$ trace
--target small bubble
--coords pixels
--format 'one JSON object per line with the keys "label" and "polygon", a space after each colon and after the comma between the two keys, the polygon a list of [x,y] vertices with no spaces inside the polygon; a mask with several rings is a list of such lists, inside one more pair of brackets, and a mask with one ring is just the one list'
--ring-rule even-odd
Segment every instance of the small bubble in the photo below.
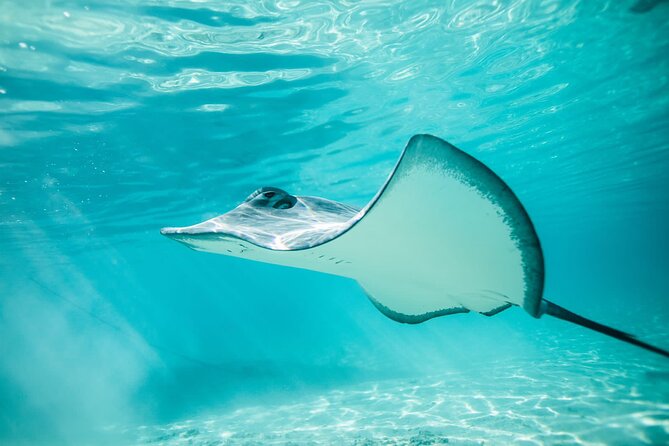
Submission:
{"label": "small bubble", "polygon": [[28,45],[24,42],[20,42],[19,41],[18,46],[23,49],[28,48]]}
{"label": "small bubble", "polygon": [[1,88],[0,89],[0,94],[6,94],[6,90]]}
{"label": "small bubble", "polygon": [[64,11],[63,14],[64,17],[69,18],[70,18],[71,15],[70,14],[68,11]]}

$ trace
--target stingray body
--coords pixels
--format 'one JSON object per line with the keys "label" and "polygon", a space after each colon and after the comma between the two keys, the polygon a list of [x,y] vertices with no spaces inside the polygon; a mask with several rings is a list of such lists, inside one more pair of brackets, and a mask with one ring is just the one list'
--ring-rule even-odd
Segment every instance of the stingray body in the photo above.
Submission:
{"label": "stingray body", "polygon": [[161,229],[163,234],[196,250],[233,256],[258,261],[313,270],[351,278],[358,281],[376,307],[389,318],[404,323],[419,323],[437,316],[473,311],[489,316],[513,306],[521,307],[533,317],[549,314],[587,327],[665,355],[665,351],[644,343],[629,335],[586,319],[543,299],[544,265],[540,243],[532,223],[521,203],[504,181],[482,163],[443,140],[429,135],[415,135],[409,142],[387,181],[368,205],[360,209],[322,198],[294,196],[278,188],[268,187],[259,189],[233,210],[216,218],[188,227]]}

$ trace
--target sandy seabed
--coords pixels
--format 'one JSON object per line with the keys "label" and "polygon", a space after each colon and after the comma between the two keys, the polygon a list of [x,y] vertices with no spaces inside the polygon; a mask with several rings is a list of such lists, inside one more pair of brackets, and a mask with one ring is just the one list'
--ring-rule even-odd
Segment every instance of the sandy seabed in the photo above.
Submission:
{"label": "sandy seabed", "polygon": [[158,445],[444,445],[669,445],[669,371],[657,367],[662,362],[624,361],[606,362],[593,351],[578,353],[565,351],[544,361],[496,363],[485,368],[475,367],[468,370],[415,379],[397,379],[356,385],[306,397],[290,403],[239,408],[229,412],[157,426],[143,426],[132,430],[138,444]]}

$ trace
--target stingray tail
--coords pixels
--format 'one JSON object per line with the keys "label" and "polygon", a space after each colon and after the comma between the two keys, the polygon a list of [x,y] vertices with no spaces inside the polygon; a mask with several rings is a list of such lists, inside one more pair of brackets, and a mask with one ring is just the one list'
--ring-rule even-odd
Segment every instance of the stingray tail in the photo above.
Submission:
{"label": "stingray tail", "polygon": [[669,358],[669,351],[660,348],[639,340],[635,336],[613,328],[596,322],[581,316],[570,311],[544,299],[542,301],[543,313],[590,329],[656,353]]}

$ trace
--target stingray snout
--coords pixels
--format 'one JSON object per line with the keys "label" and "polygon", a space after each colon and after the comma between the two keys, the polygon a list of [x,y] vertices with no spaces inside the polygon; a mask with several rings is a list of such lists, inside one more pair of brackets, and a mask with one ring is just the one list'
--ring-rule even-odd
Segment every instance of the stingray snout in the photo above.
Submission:
{"label": "stingray snout", "polygon": [[184,227],[165,227],[160,230],[160,234],[173,238],[177,237],[180,235],[184,236],[191,235],[198,235],[216,232],[214,224],[210,221],[207,221],[193,225]]}

